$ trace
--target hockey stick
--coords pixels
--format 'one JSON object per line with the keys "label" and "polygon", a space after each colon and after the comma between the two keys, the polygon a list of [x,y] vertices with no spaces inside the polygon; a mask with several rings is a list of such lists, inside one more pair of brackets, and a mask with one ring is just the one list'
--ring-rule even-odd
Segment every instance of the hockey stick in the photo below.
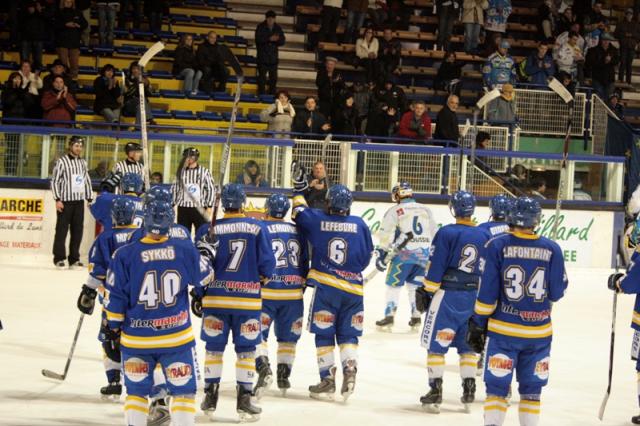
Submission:
{"label": "hockey stick", "polygon": [[459,150],[458,167],[457,190],[461,190],[462,182],[462,175],[464,159],[464,141],[469,131],[471,126],[469,120],[470,119],[466,119],[464,127],[460,134],[459,143]]}
{"label": "hockey stick", "polygon": [[554,221],[550,237],[553,241],[556,239],[563,196],[564,196],[567,170],[567,163],[574,108],[574,97],[559,81],[554,78],[551,78],[548,84],[549,88],[561,97],[564,102],[568,105],[568,113],[565,137],[563,147],[563,154],[561,162],[560,173],[558,184],[558,190],[554,217]]}
{"label": "hockey stick", "polygon": [[66,377],[69,370],[71,361],[74,353],[75,348],[79,335],[83,322],[84,317],[84,313],[82,313],[79,319],[69,354],[66,363],[63,374],[59,374],[47,369],[42,369],[42,375],[48,378],[64,381]]}
{"label": "hockey stick", "polygon": [[[118,116],[117,126],[116,133],[116,137],[114,155],[114,164],[117,163],[118,154],[120,142],[120,136],[122,117],[122,112]],[[126,91],[126,79],[124,71],[121,71],[122,90],[121,92],[123,95]]]}
{"label": "hockey stick", "polygon": [[146,103],[144,85],[144,79],[142,73],[144,68],[152,58],[162,51],[165,47],[164,43],[158,40],[152,47],[148,49],[138,62],[138,64],[141,68],[140,80],[138,84],[139,96],[140,120],[141,139],[143,150],[143,169],[145,188],[150,188],[150,175],[149,152],[147,133],[146,112]]}
{"label": "hockey stick", "polygon": [[[472,125],[474,134],[477,135],[478,131],[477,126],[478,115],[487,104],[500,97],[501,93],[499,89],[496,88],[488,92],[480,98],[477,102],[473,112],[473,123]],[[475,169],[475,155],[476,147],[475,140],[471,140],[471,153],[470,158],[471,166],[469,169],[469,174],[466,178],[470,185],[465,185],[465,190],[471,192],[473,189],[473,180]]]}
{"label": "hockey stick", "polygon": [[[407,232],[404,236],[404,240],[398,243],[393,246],[391,251],[387,254],[387,258],[391,259],[397,255],[397,253],[404,249],[413,239],[414,236],[412,232]],[[363,279],[363,285],[367,285],[380,271],[376,267]]]}

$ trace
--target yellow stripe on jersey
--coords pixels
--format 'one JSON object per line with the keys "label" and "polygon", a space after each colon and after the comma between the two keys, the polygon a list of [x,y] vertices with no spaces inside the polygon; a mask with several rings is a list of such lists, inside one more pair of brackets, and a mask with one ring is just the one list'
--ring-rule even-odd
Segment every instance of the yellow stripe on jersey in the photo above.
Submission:
{"label": "yellow stripe on jersey", "polygon": [[490,318],[488,324],[488,331],[507,336],[525,338],[544,338],[552,335],[552,327],[551,323],[540,326],[529,326],[505,322]]}
{"label": "yellow stripe on jersey", "polygon": [[476,314],[484,316],[488,316],[492,314],[495,310],[497,306],[497,303],[491,304],[493,305],[486,304],[477,300],[476,299],[474,310]]}
{"label": "yellow stripe on jersey", "polygon": [[292,207],[295,208],[301,206],[307,207],[308,205],[303,195],[297,195],[292,198]]}
{"label": "yellow stripe on jersey", "polygon": [[191,326],[180,332],[160,336],[146,337],[129,335],[123,332],[121,336],[121,345],[128,348],[137,349],[162,348],[167,348],[178,347],[191,342],[194,338]]}
{"label": "yellow stripe on jersey", "polygon": [[262,311],[262,300],[259,298],[226,297],[224,296],[205,296],[203,300],[203,308],[216,308],[242,310],[249,310]]}
{"label": "yellow stripe on jersey", "polygon": [[261,290],[262,298],[268,300],[298,300],[303,299],[303,293],[302,289],[276,289],[264,288]]}
{"label": "yellow stripe on jersey", "polygon": [[636,311],[633,312],[632,322],[635,324],[640,326],[640,313]]}
{"label": "yellow stripe on jersey", "polygon": [[108,321],[124,321],[125,317],[124,314],[123,314],[112,312],[106,309],[104,309],[104,311],[106,315]]}
{"label": "yellow stripe on jersey", "polygon": [[433,293],[434,293],[440,289],[441,283],[437,283],[426,279],[424,281],[424,287],[428,292]]}
{"label": "yellow stripe on jersey", "polygon": [[363,289],[362,285],[358,284],[354,284],[349,282],[345,280],[340,279],[328,274],[320,272],[314,269],[311,269],[307,277],[308,280],[312,279],[316,281],[321,284],[329,286],[345,292],[361,296],[363,295]]}

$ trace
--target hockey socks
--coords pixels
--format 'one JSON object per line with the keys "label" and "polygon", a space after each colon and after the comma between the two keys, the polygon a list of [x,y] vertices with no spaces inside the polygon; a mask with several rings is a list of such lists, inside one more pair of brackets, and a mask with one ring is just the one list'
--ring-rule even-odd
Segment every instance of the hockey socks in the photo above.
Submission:
{"label": "hockey socks", "polygon": [[508,406],[507,399],[493,395],[487,395],[487,398],[485,399],[484,412],[484,424],[488,426],[499,426],[503,425],[507,410]]}
{"label": "hockey socks", "polygon": [[128,426],[147,426],[147,418],[149,411],[148,398],[134,395],[128,395],[125,400],[125,404],[124,408],[125,414],[125,419]]}
{"label": "hockey socks", "polygon": [[396,312],[398,306],[400,294],[402,287],[398,287],[387,285],[386,290],[386,299],[385,316],[394,316]]}
{"label": "hockey socks", "polygon": [[277,359],[277,364],[287,364],[291,368],[295,358],[296,350],[296,342],[278,342]]}
{"label": "hockey socks", "polygon": [[205,357],[205,383],[219,383],[221,378],[223,363],[223,352],[213,351],[208,351],[207,349]]}
{"label": "hockey socks", "polygon": [[429,380],[430,386],[434,379],[440,379],[443,377],[445,364],[445,356],[442,354],[429,353],[427,359],[427,364]]}
{"label": "hockey socks", "polygon": [[340,345],[340,354],[341,362],[343,369],[350,368],[355,368],[357,365],[357,353],[358,343],[344,343]]}
{"label": "hockey socks", "polygon": [[237,384],[247,390],[252,391],[253,385],[253,380],[255,376],[256,369],[255,362],[255,351],[249,351],[245,352],[237,352],[236,371],[236,376]]}
{"label": "hockey socks", "polygon": [[171,403],[171,424],[182,426],[191,426],[195,425],[195,416],[196,412],[195,403],[195,395],[179,395],[172,398]]}
{"label": "hockey socks", "polygon": [[521,426],[537,426],[539,421],[540,413],[540,400],[533,400],[521,399],[519,405],[519,418]]}
{"label": "hockey socks", "polygon": [[[317,359],[319,370],[321,380],[330,375],[330,371],[335,365],[334,348],[333,344],[330,346],[317,346],[316,353],[317,351]],[[318,343],[317,340],[316,338],[316,343]]]}
{"label": "hockey socks", "polygon": [[460,369],[460,375],[463,380],[469,378],[475,378],[478,367],[479,356],[474,353],[466,353],[460,355],[460,359],[459,363]]}

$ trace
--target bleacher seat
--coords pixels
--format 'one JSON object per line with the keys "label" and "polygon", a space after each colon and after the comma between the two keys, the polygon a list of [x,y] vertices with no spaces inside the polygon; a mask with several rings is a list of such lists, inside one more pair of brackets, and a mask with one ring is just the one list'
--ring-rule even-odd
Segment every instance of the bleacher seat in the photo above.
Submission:
{"label": "bleacher seat", "polygon": [[172,118],[172,114],[164,110],[158,109],[152,109],[152,113],[155,119]]}
{"label": "bleacher seat", "polygon": [[135,38],[149,38],[154,37],[155,34],[153,32],[149,31],[145,31],[137,29],[133,29],[131,32],[131,33],[134,37]]}
{"label": "bleacher seat", "polygon": [[149,77],[154,78],[173,78],[173,76],[171,72],[164,70],[152,70],[148,72]]}
{"label": "bleacher seat", "polygon": [[241,94],[240,100],[243,102],[259,102],[259,100],[255,95],[249,94]]}
{"label": "bleacher seat", "polygon": [[187,94],[187,98],[189,99],[200,100],[209,100],[211,99],[210,95],[204,92],[199,92],[196,94]]}
{"label": "bleacher seat", "polygon": [[252,123],[260,123],[262,122],[259,114],[248,114],[247,117],[248,121]]}
{"label": "bleacher seat", "polygon": [[222,116],[218,113],[216,112],[202,111],[197,113],[197,117],[202,120],[215,121],[222,121]]}
{"label": "bleacher seat", "polygon": [[226,92],[214,92],[212,95],[213,100],[222,101],[232,101],[234,100],[234,96]]}
{"label": "bleacher seat", "polygon": [[177,90],[173,90],[161,89],[160,91],[160,95],[165,98],[176,99],[184,99],[185,95],[183,91]]}
{"label": "bleacher seat", "polygon": [[172,114],[174,118],[179,119],[194,119],[195,117],[193,111],[187,110],[175,110],[170,113]]}
{"label": "bleacher seat", "polygon": [[207,16],[199,16],[195,15],[191,17],[194,23],[198,24],[209,25],[213,25],[216,23],[214,18]]}
{"label": "bleacher seat", "polygon": [[215,18],[216,24],[223,26],[231,27],[235,27],[237,26],[237,22],[233,19],[229,18],[225,18],[217,17],[219,18]]}
{"label": "bleacher seat", "polygon": [[170,14],[169,17],[170,20],[175,23],[188,23],[192,22],[192,18],[189,16],[181,14]]}
{"label": "bleacher seat", "polygon": [[114,51],[114,47],[98,46],[93,48],[93,50],[94,54],[99,55],[104,55],[109,56],[113,55]]}
{"label": "bleacher seat", "polygon": [[270,104],[275,102],[275,97],[274,95],[266,94],[262,94],[264,95],[259,95],[259,98],[260,102],[264,103],[268,103]]}
{"label": "bleacher seat", "polygon": [[76,110],[76,114],[83,115],[89,115],[94,114],[94,111],[91,109],[80,104],[80,105],[77,106]]}

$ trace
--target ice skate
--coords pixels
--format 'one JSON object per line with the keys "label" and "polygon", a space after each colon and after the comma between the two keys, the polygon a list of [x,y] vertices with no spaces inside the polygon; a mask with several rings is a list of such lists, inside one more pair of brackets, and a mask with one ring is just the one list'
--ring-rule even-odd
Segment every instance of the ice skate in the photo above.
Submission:
{"label": "ice skate", "polygon": [[394,324],[394,317],[392,316],[385,316],[385,318],[376,322],[376,325],[379,331],[387,332],[391,332],[392,328]]}
{"label": "ice skate", "polygon": [[326,400],[334,400],[334,395],[336,391],[335,378],[336,371],[336,367],[332,367],[330,370],[330,375],[322,379],[320,383],[316,385],[309,386],[310,397],[315,399]]}
{"label": "ice skate", "polygon": [[347,366],[343,371],[343,383],[341,389],[341,394],[345,403],[348,399],[353,392],[354,391],[357,371],[357,368],[354,366]]}
{"label": "ice skate", "polygon": [[122,393],[122,385],[118,382],[113,382],[105,386],[100,389],[100,393],[103,400],[116,402],[119,401],[120,397]]}
{"label": "ice skate", "polygon": [[277,365],[277,385],[282,394],[282,396],[286,396],[286,392],[291,386],[289,379],[291,373],[291,369],[289,365],[281,363]]}
{"label": "ice skate", "polygon": [[463,390],[463,394],[461,398],[461,402],[463,403],[466,412],[469,413],[470,411],[470,404],[474,402],[475,400],[476,383],[474,378],[467,378],[463,380],[462,386]]}
{"label": "ice skate", "polygon": [[255,361],[258,361],[257,364],[260,365],[257,369],[258,376],[256,384],[253,392],[257,400],[260,400],[266,391],[271,385],[273,381],[273,375],[269,363],[267,356],[261,356]]}
{"label": "ice skate", "polygon": [[170,417],[169,404],[166,398],[159,398],[151,403],[148,416],[147,422],[147,426],[169,426],[171,418]]}
{"label": "ice skate", "polygon": [[442,379],[434,379],[432,384],[430,385],[431,389],[428,393],[420,398],[423,408],[427,412],[439,414],[440,412],[440,406],[442,403]]}
{"label": "ice skate", "polygon": [[205,397],[200,407],[202,411],[203,411],[212,419],[217,407],[219,387],[219,383],[210,383],[205,385]]}
{"label": "ice skate", "polygon": [[412,317],[409,322],[408,324],[411,329],[412,332],[416,332],[420,330],[419,329],[421,324],[421,318],[419,317]]}
{"label": "ice skate", "polygon": [[251,400],[252,392],[249,390],[241,386],[236,386],[237,394],[237,405],[236,409],[240,419],[240,422],[253,422],[259,420],[261,408],[253,404]]}

